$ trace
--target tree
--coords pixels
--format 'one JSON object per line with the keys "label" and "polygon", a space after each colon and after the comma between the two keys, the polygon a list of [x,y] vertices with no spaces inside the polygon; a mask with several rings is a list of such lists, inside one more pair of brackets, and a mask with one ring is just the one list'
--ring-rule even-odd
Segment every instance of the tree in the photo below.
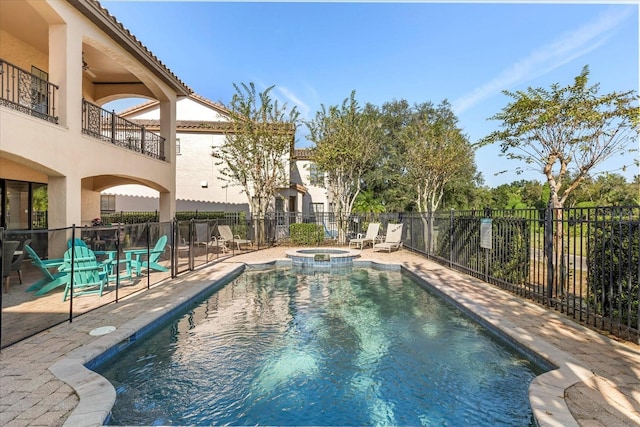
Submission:
{"label": "tree", "polygon": [[499,209],[514,209],[537,208],[546,206],[547,200],[543,201],[543,190],[544,186],[539,182],[535,180],[521,180],[506,184],[502,184],[491,190],[492,200],[491,207]]}
{"label": "tree", "polygon": [[316,145],[312,149],[312,160],[318,167],[326,173],[329,200],[333,203],[334,214],[338,221],[339,240],[344,243],[346,219],[352,210],[354,202],[362,187],[362,176],[376,158],[378,151],[378,141],[380,133],[380,129],[377,109],[369,105],[364,109],[360,109],[353,90],[349,98],[345,99],[341,106],[331,106],[327,109],[323,104],[313,121],[307,123],[310,132],[307,138]]}
{"label": "tree", "polygon": [[484,138],[482,144],[501,142],[502,154],[508,158],[522,161],[527,165],[536,165],[544,175],[551,191],[550,199],[556,215],[555,248],[559,251],[559,238],[563,231],[562,214],[561,210],[570,194],[583,182],[596,167],[616,154],[623,154],[637,150],[628,148],[637,132],[639,112],[636,95],[631,91],[598,95],[599,85],[588,86],[589,69],[586,65],[570,86],[562,87],[557,83],[546,89],[529,87],[527,91],[503,92],[515,100],[490,119],[502,121],[501,128]]}
{"label": "tree", "polygon": [[417,191],[417,205],[422,215],[425,226],[427,248],[431,249],[433,232],[433,215],[439,206],[444,194],[446,185],[460,174],[468,174],[475,175],[474,151],[467,138],[457,124],[457,118],[453,112],[449,103],[445,100],[436,108],[430,102],[418,106],[410,122],[405,128],[401,138],[407,146],[407,168],[410,181]]}
{"label": "tree", "polygon": [[352,212],[358,214],[377,214],[382,213],[386,211],[384,204],[377,198],[372,190],[364,190],[359,193],[354,202]]}
{"label": "tree", "polygon": [[[221,172],[223,180],[231,184],[240,185],[247,196],[252,216],[257,219],[265,215],[274,201],[278,188],[288,184],[288,157],[294,143],[298,117],[298,113],[295,107],[289,109],[286,104],[281,105],[270,97],[270,93],[274,86],[269,87],[263,93],[257,93],[254,83],[244,84],[239,85],[234,84],[235,92],[228,108],[230,121],[224,144],[218,147],[213,147],[213,156],[219,160],[218,165],[223,165]],[[262,235],[260,231],[257,238],[261,239]]]}
{"label": "tree", "polygon": [[412,108],[406,100],[394,101],[383,103],[380,112],[381,133],[378,143],[379,149],[377,159],[363,175],[363,189],[370,191],[383,203],[387,212],[404,212],[412,210],[416,198],[414,189],[407,184],[406,155],[407,148],[399,136],[411,119],[414,112]]}
{"label": "tree", "polygon": [[599,175],[596,179],[588,178],[583,182],[581,186],[574,191],[567,201],[572,206],[632,206],[638,204],[635,200],[636,196],[636,192],[632,183],[628,183],[622,175],[614,173]]}
{"label": "tree", "polygon": [[482,139],[481,144],[500,143],[503,157],[522,161],[527,165],[537,165],[544,175],[551,190],[551,200],[555,208],[562,208],[569,195],[583,182],[596,167],[616,154],[623,154],[637,150],[629,147],[637,132],[639,109],[634,91],[598,95],[599,84],[588,87],[589,68],[585,66],[572,85],[565,87],[553,84],[549,90],[529,87],[527,91],[503,92],[515,100],[490,119],[502,121],[501,128]]}

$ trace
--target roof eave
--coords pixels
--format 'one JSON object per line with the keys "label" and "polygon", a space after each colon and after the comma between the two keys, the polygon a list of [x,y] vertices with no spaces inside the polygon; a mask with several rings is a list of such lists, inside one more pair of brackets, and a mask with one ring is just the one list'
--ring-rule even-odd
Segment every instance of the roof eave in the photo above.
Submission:
{"label": "roof eave", "polygon": [[144,64],[159,78],[176,92],[177,96],[189,96],[193,91],[174,74],[154,55],[128,30],[121,24],[104,8],[100,4],[97,0],[68,0],[66,1],[99,28],[103,31],[139,61]]}

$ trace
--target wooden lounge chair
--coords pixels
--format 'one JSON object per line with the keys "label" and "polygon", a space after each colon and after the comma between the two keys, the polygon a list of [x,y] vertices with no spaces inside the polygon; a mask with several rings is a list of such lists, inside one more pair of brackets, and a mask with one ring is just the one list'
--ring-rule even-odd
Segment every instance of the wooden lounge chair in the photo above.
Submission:
{"label": "wooden lounge chair", "polygon": [[65,273],[57,271],[53,272],[50,270],[56,270],[64,264],[64,259],[58,259],[42,260],[32,248],[28,244],[23,246],[23,250],[32,260],[32,265],[36,267],[40,270],[44,277],[39,280],[26,289],[27,292],[34,291],[38,292],[42,290],[43,287],[47,286],[49,290],[61,285],[65,284]]}
{"label": "wooden lounge chair", "polygon": [[373,246],[376,242],[380,227],[380,223],[370,223],[367,228],[366,236],[357,238],[349,240],[349,247],[351,248],[353,244],[356,248],[362,249],[369,243]]}
{"label": "wooden lounge chair", "polygon": [[64,255],[65,264],[59,269],[66,274],[66,285],[63,297],[64,302],[72,293],[74,297],[81,295],[98,293],[101,297],[104,289],[108,284],[108,277],[103,264],[98,262],[94,252],[86,246],[76,246],[66,251]]}
{"label": "wooden lounge chair", "polygon": [[73,239],[69,239],[67,242],[67,246],[69,249],[73,247],[74,246],[81,246],[88,247],[85,241],[79,238],[75,238]]}
{"label": "wooden lounge chair", "polygon": [[391,223],[387,225],[387,232],[384,241],[379,243],[374,243],[373,248],[374,251],[379,251],[386,250],[390,252],[395,249],[400,249],[402,246],[402,234],[403,224],[391,224]]}
{"label": "wooden lounge chair", "polygon": [[[158,263],[160,256],[164,253],[168,238],[165,234],[159,238],[154,247],[149,250],[145,249],[124,250],[127,259],[131,260],[132,266],[135,266],[137,276],[140,276],[143,268],[146,268],[162,272],[168,272],[169,270],[167,267],[163,266]],[[143,257],[148,254],[149,256],[147,260],[143,260]]]}

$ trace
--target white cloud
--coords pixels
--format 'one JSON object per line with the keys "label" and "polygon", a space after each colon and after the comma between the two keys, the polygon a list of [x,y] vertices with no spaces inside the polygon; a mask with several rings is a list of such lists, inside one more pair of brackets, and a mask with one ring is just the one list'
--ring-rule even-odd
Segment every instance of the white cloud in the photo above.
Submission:
{"label": "white cloud", "polygon": [[578,58],[599,47],[611,36],[612,30],[629,16],[632,9],[626,8],[622,9],[610,9],[602,14],[595,20],[561,37],[551,44],[541,47],[503,71],[496,77],[490,81],[476,88],[470,93],[456,100],[452,103],[455,114],[460,114],[484,99],[515,85],[547,73],[564,64]]}
{"label": "white cloud", "polygon": [[285,87],[281,86],[276,86],[276,88],[287,101],[288,103],[296,106],[302,117],[307,117],[310,111],[310,107],[303,101],[291,91]]}

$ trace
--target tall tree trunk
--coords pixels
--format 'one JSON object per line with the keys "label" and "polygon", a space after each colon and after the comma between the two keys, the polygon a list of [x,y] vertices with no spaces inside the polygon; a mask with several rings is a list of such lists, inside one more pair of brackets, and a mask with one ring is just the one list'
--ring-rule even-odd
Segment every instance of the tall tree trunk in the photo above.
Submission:
{"label": "tall tree trunk", "polygon": [[549,255],[553,257],[554,265],[554,272],[553,281],[557,288],[557,296],[563,299],[566,297],[566,293],[568,277],[567,255],[565,252],[563,245],[563,235],[564,231],[563,224],[563,203],[559,198],[556,191],[552,191],[551,197],[553,210],[553,216],[555,223],[553,238],[553,253]]}

